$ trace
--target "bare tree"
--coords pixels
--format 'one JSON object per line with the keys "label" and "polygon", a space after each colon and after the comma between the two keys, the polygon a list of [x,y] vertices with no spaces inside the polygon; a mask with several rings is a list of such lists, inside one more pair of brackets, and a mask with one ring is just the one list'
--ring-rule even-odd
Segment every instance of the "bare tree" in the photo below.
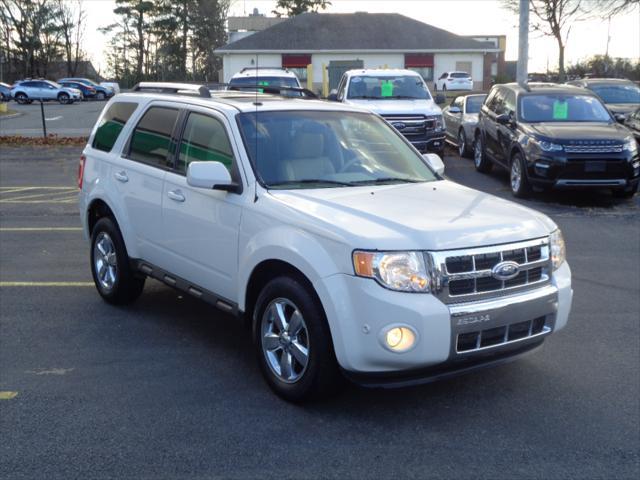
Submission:
{"label": "bare tree", "polygon": [[82,0],[77,0],[74,7],[72,8],[69,1],[61,0],[57,0],[58,8],[58,14],[67,70],[67,75],[71,77],[76,75],[79,62],[83,56],[82,47],[82,43],[84,36],[84,29],[86,17],[86,13],[83,7]]}

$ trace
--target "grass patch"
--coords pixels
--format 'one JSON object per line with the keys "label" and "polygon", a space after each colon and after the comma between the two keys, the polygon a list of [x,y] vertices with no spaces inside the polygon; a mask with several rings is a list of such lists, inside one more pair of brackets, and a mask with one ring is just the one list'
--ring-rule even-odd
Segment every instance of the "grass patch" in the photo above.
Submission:
{"label": "grass patch", "polygon": [[18,135],[8,136],[0,136],[0,145],[23,146],[44,145],[81,146],[87,143],[87,137],[62,137],[54,134],[50,134],[45,138],[41,136],[37,137],[27,137]]}

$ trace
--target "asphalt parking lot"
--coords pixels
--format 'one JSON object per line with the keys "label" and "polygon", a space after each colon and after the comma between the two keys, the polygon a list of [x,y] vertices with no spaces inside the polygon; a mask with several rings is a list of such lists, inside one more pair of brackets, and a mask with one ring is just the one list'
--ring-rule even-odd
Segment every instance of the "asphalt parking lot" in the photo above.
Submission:
{"label": "asphalt parking lot", "polygon": [[[207,305],[149,280],[143,296],[133,307],[119,308],[103,303],[90,282],[87,245],[81,237],[74,188],[80,148],[0,148],[0,468],[3,478],[398,478],[637,478],[640,473],[640,268],[640,196],[623,203],[604,193],[568,193],[538,196],[523,202],[550,215],[564,231],[576,294],[568,328],[549,338],[542,349],[512,364],[433,384],[398,390],[370,390],[349,386],[341,395],[325,403],[300,406],[289,405],[272,394],[260,376],[247,333],[234,319]],[[448,175],[455,181],[510,199],[506,174],[479,175],[470,161],[457,158],[450,150],[445,159]]]}
{"label": "asphalt parking lot", "polygon": [[[69,136],[88,136],[106,102],[89,100],[84,102],[76,102],[70,105],[62,105],[54,101],[44,102],[45,121],[48,134],[53,134],[64,137]],[[21,105],[15,102],[9,102],[8,107],[19,115],[6,118],[0,117],[0,136],[18,135],[34,137],[43,136],[40,102],[34,102],[29,105]]]}

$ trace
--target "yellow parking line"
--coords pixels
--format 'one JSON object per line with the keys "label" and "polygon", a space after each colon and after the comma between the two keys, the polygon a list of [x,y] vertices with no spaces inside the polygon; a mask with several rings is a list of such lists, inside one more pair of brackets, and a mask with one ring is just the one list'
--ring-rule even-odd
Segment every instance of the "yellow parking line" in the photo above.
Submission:
{"label": "yellow parking line", "polygon": [[[17,196],[13,196],[9,198],[3,198],[2,201],[23,200],[36,198],[43,197],[47,197],[54,200],[54,197],[72,195],[77,196],[77,193],[73,190],[78,190],[75,188],[71,188],[67,191],[60,191],[60,190],[53,192],[41,193],[29,195]],[[25,193],[23,192],[14,192],[17,193]],[[61,197],[57,199],[62,199]]]}
{"label": "yellow parking line", "polygon": [[15,204],[40,204],[44,203],[48,204],[63,203],[72,203],[78,199],[74,198],[73,199],[55,200],[8,200],[0,199],[0,203]]}
{"label": "yellow parking line", "polygon": [[0,391],[0,400],[10,400],[16,397],[18,393],[19,392],[11,391]]}
{"label": "yellow parking line", "polygon": [[39,188],[40,187],[0,187],[0,194],[5,193],[21,192],[25,191],[32,190]]}
{"label": "yellow parking line", "polygon": [[18,188],[26,190],[39,189],[47,189],[51,190],[62,189],[70,189],[77,188],[74,186],[23,186],[19,187],[15,186],[9,187],[10,186],[6,186],[4,187],[0,187],[0,193],[6,193],[7,188],[8,189],[14,189]]}
{"label": "yellow parking line", "polygon": [[82,227],[0,227],[0,232],[54,232],[61,231],[59,232],[74,231],[82,231]]}
{"label": "yellow parking line", "polygon": [[31,281],[0,281],[0,288],[3,287],[89,287],[94,286],[94,282],[69,282],[55,281],[51,282]]}

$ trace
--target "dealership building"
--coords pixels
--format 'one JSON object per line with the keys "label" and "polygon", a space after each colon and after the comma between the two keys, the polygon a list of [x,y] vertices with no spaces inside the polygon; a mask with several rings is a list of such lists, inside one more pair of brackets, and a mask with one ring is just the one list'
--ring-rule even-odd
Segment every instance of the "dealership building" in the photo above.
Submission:
{"label": "dealership building", "polygon": [[233,17],[229,19],[229,43],[214,52],[223,58],[223,81],[228,82],[232,75],[248,67],[283,67],[294,71],[304,84],[307,79],[307,66],[312,65],[313,88],[318,91],[322,84],[323,66],[327,68],[329,88],[335,88],[345,70],[359,68],[406,68],[419,72],[431,88],[441,73],[454,70],[469,72],[474,82],[474,89],[488,89],[504,62],[504,36],[467,37],[457,35],[399,14],[357,12],[350,14],[305,13],[294,17],[281,19],[257,15],[246,17]]}

